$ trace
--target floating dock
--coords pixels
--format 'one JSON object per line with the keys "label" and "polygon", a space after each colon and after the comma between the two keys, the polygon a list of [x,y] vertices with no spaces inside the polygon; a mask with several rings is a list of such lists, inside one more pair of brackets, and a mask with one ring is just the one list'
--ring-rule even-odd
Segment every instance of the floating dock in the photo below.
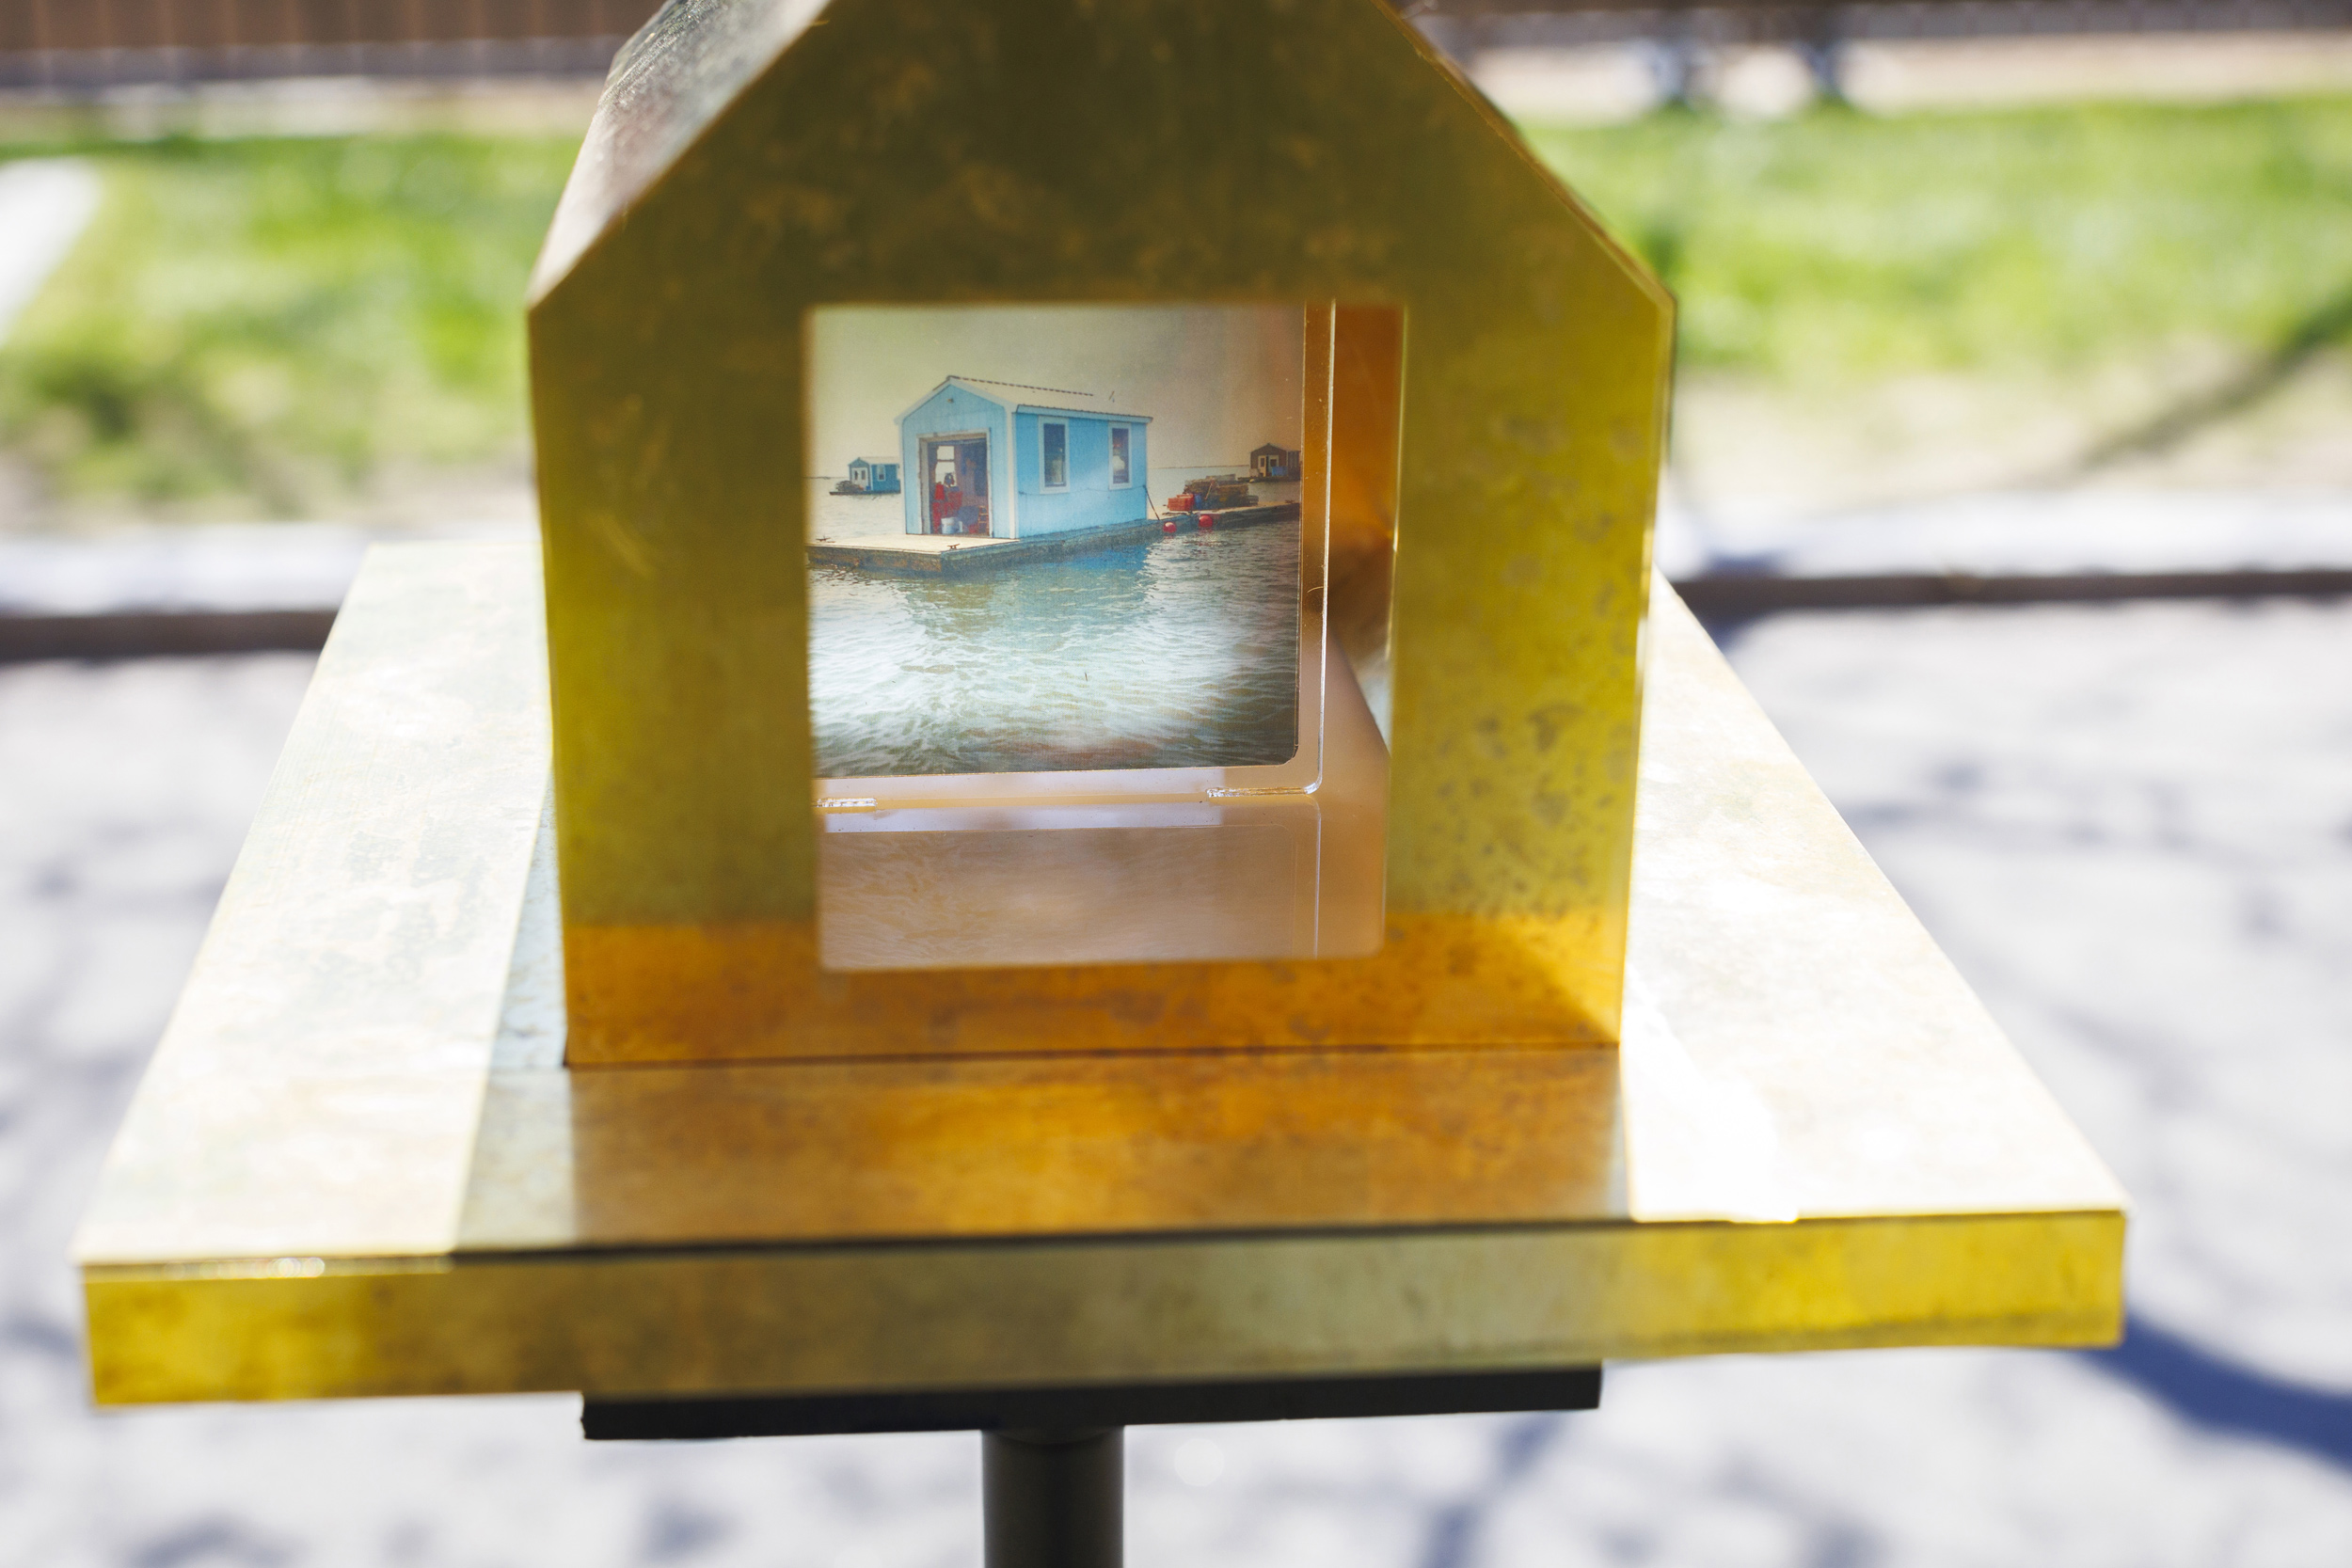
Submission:
{"label": "floating dock", "polygon": [[1218,531],[1298,519],[1301,510],[1297,501],[1192,514],[1174,512],[1135,522],[1025,539],[914,534],[874,535],[847,540],[812,540],[807,546],[808,562],[883,575],[920,577],[961,577],[1100,549],[1141,543],[1169,532]]}

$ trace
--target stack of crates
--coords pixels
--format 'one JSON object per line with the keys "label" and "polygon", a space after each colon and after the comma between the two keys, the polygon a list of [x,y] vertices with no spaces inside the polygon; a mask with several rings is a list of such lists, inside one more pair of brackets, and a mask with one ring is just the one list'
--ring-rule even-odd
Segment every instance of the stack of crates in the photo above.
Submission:
{"label": "stack of crates", "polygon": [[1228,474],[1188,482],[1182,507],[1171,501],[1171,506],[1182,511],[1255,505],[1255,498],[1248,493],[1248,481],[1237,475]]}

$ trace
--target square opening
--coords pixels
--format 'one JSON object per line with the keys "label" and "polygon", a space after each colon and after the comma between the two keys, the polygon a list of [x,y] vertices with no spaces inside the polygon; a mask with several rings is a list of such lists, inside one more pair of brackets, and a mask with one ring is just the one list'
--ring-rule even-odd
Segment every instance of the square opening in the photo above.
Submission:
{"label": "square opening", "polygon": [[809,491],[810,721],[816,747],[820,952],[828,969],[878,969],[1358,957],[1380,945],[1386,791],[1386,653],[1403,330],[1395,309],[1297,305],[835,307],[811,311],[807,340]]}

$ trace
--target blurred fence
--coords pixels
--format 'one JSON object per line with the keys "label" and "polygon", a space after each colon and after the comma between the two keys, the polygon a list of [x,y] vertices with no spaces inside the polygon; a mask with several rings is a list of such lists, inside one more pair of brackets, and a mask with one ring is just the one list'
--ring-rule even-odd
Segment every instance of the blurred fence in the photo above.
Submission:
{"label": "blurred fence", "polygon": [[1734,42],[1798,39],[1825,34],[1851,40],[2244,31],[2296,32],[2352,27],[2352,0],[1703,0],[1661,4],[1659,0],[1431,0],[1406,8],[1424,27],[1465,53],[1502,47],[1564,46],[1625,39],[1694,35],[1711,41]]}
{"label": "blurred fence", "polygon": [[1422,0],[1406,8],[1426,35],[1455,58],[1467,62],[1493,50],[1567,49],[1637,42],[1657,46],[1651,63],[1666,99],[1684,102],[1693,97],[1702,52],[1761,45],[1791,46],[1804,61],[1820,93],[1843,97],[1842,64],[1846,45],[1880,41],[1997,38],[2206,33],[2307,33],[2352,28],[2352,0]]}
{"label": "blurred fence", "polygon": [[0,0],[0,87],[85,89],[129,84],[325,76],[602,75],[617,45],[653,12],[659,0]]}
{"label": "blurred fence", "polygon": [[[89,91],[116,86],[326,76],[443,77],[528,74],[601,76],[617,46],[657,8],[658,0],[0,0],[0,87]],[[1565,47],[1643,39],[1703,45],[1787,42],[1817,50],[1861,40],[2191,31],[2301,31],[2352,27],[2352,0],[1399,0],[1403,9],[1440,45],[1463,59],[1497,47]]]}

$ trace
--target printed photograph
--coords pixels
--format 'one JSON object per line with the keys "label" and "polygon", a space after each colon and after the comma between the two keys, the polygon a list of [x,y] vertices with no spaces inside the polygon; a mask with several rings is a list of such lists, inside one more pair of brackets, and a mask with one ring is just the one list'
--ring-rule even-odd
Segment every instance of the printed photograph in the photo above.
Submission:
{"label": "printed photograph", "polygon": [[836,307],[813,313],[810,352],[810,487],[811,698],[818,776],[829,779],[1062,771],[1262,767],[1286,763],[1299,751],[1303,307]]}

